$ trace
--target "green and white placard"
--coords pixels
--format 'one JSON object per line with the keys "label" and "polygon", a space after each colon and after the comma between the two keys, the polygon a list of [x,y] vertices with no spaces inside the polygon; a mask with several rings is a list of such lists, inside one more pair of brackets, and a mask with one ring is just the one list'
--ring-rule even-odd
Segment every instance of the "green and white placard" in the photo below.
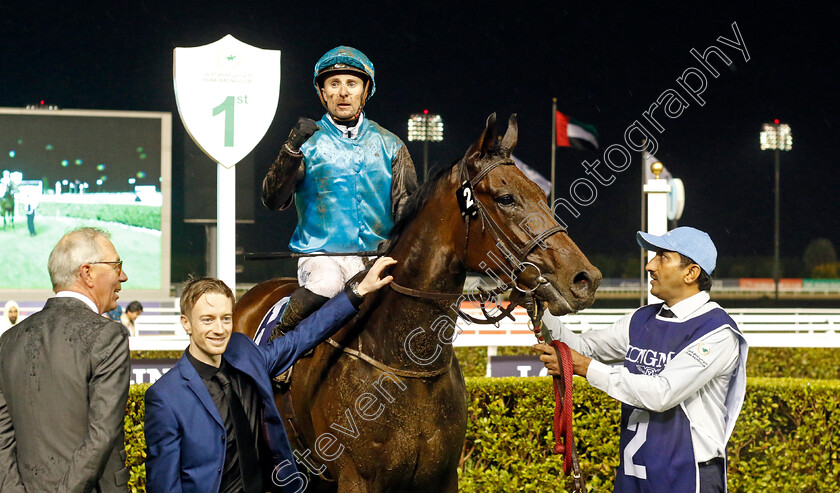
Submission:
{"label": "green and white placard", "polygon": [[274,117],[278,104],[280,81],[280,51],[261,49],[242,42],[227,34],[222,39],[204,46],[188,48],[179,47],[174,50],[174,80],[176,100],[180,116],[187,131],[200,148],[213,159],[227,168],[232,167],[251,152],[267,131]]}

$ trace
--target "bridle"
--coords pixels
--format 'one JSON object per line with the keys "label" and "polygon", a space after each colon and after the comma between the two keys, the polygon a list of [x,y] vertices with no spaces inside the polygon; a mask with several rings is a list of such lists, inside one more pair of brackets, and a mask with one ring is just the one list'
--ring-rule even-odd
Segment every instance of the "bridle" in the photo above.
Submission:
{"label": "bridle", "polygon": [[[512,273],[519,275],[532,267],[536,272],[536,285],[522,289],[514,278],[490,291],[479,288],[480,296],[479,303],[485,319],[475,318],[457,308],[460,316],[472,323],[497,325],[505,317],[513,319],[512,312],[518,304],[512,301],[507,307],[499,310],[498,314],[492,315],[487,312],[486,305],[503,292],[514,289],[527,297],[533,298],[536,290],[548,282],[535,263],[525,260],[538,245],[543,245],[544,240],[557,233],[565,233],[566,229],[558,224],[541,232],[526,243],[521,245],[511,239],[492,217],[486,207],[477,197],[474,191],[477,185],[492,171],[500,166],[515,165],[510,158],[501,158],[493,161],[482,168],[474,177],[470,178],[464,158],[458,164],[458,174],[461,185],[457,192],[458,201],[465,224],[464,253],[464,263],[469,265],[468,261],[471,220],[477,217],[481,222],[482,231],[487,229],[501,252]],[[460,293],[442,293],[419,290],[403,286],[394,281],[389,285],[394,291],[407,296],[428,299],[456,300],[465,296]],[[532,321],[538,320],[542,314],[538,308],[533,314]],[[541,303],[528,303],[539,308]]]}
{"label": "bridle", "polygon": [[[525,289],[520,288],[514,278],[489,292],[479,288],[481,295],[481,310],[486,319],[477,319],[465,313],[457,307],[459,316],[473,323],[498,325],[499,321],[506,316],[513,319],[512,311],[519,303],[526,309],[533,329],[538,335],[542,326],[543,304],[538,301],[533,293],[542,285],[548,283],[537,265],[526,260],[530,253],[552,235],[566,232],[565,228],[558,225],[547,229],[521,246],[512,240],[492,217],[474,192],[476,186],[496,167],[515,164],[511,159],[497,159],[486,166],[471,179],[463,159],[459,164],[459,178],[461,185],[458,191],[458,201],[465,224],[464,264],[471,265],[467,260],[471,218],[479,218],[483,230],[488,229],[496,244],[514,272],[523,273],[529,266],[536,270],[536,285]],[[572,432],[572,361],[568,345],[553,340],[552,344],[564,374],[553,378],[555,401],[554,423],[555,441],[554,453],[564,454],[564,474],[573,476],[575,493],[586,492],[586,484],[580,466]],[[508,306],[497,315],[490,315],[484,305],[502,292],[515,288],[523,295],[516,300],[512,299]],[[462,294],[439,293],[410,289],[393,282],[389,286],[399,293],[409,296],[430,299],[460,299]]]}

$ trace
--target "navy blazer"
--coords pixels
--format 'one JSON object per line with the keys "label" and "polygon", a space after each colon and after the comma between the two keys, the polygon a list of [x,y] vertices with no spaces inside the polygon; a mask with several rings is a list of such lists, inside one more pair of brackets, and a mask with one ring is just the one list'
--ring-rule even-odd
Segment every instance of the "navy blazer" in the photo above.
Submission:
{"label": "navy blazer", "polygon": [[[219,491],[226,449],[226,434],[223,422],[205,385],[185,354],[172,369],[155,382],[147,391],[145,397],[145,422],[147,491],[151,493],[170,492],[210,493]],[[263,432],[272,455],[271,460],[279,486],[288,486],[290,491],[298,490],[297,470],[282,420],[274,402],[271,378],[286,370],[302,355],[340,328],[357,311],[342,291],[320,309],[300,323],[296,329],[264,346],[258,346],[247,336],[241,333],[233,333],[224,354],[225,360],[236,369],[251,377],[262,400]]]}

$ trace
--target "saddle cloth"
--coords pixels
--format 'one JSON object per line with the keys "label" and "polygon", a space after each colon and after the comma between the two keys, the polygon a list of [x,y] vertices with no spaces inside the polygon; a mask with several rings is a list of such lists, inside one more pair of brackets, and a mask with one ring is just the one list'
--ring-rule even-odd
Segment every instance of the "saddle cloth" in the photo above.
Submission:
{"label": "saddle cloth", "polygon": [[254,342],[259,346],[267,344],[273,329],[280,321],[286,306],[290,298],[289,295],[279,300],[266,314],[262,320],[253,338]]}

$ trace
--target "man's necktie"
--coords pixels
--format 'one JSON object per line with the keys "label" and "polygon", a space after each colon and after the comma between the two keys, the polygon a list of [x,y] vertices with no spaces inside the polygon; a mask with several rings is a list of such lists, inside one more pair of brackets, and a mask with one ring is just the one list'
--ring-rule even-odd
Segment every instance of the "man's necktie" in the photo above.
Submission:
{"label": "man's necktie", "polygon": [[660,311],[659,315],[664,318],[677,318],[675,314],[669,309],[663,307]]}
{"label": "man's necktie", "polygon": [[228,403],[228,410],[232,418],[244,489],[246,493],[260,493],[262,482],[258,456],[256,449],[256,441],[250,427],[250,423],[239,398],[233,390],[230,379],[221,369],[213,377],[221,385]]}

